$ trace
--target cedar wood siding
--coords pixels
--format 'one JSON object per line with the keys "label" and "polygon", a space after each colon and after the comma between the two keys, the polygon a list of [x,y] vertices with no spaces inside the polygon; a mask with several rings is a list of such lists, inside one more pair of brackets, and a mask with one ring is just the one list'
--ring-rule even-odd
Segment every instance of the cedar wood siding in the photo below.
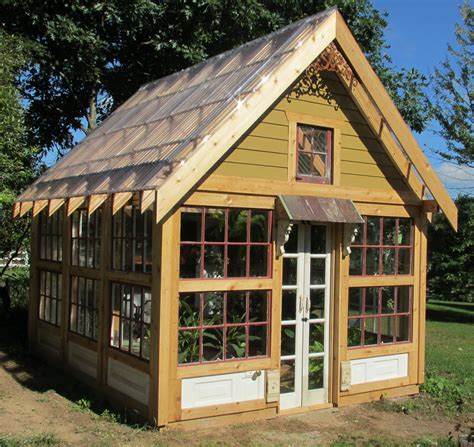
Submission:
{"label": "cedar wood siding", "polygon": [[387,190],[408,191],[408,186],[389,158],[335,74],[326,73],[322,79],[334,99],[329,104],[327,100],[313,96],[305,95],[297,99],[292,95],[289,102],[285,96],[259,122],[216,169],[213,174],[286,181],[288,177],[288,147],[289,129],[286,111],[299,113],[328,119],[341,121],[341,176],[340,185]]}

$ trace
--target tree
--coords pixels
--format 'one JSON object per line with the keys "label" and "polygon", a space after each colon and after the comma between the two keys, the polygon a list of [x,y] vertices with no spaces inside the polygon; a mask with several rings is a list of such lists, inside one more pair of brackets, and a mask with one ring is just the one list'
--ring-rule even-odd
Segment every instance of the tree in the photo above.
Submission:
{"label": "tree", "polygon": [[74,132],[81,128],[86,134],[143,84],[179,70],[333,5],[337,5],[364,50],[412,128],[417,131],[423,130],[427,117],[423,90],[425,79],[415,70],[396,71],[385,51],[387,47],[383,36],[386,25],[386,14],[375,9],[369,0],[297,0],[290,2],[283,0],[185,0],[178,2],[150,0],[71,0],[67,2],[35,0],[4,0],[2,14],[5,28],[36,43],[27,74],[23,80],[22,93],[28,102],[26,118],[35,143],[45,150],[70,148],[74,142]]}
{"label": "tree", "polygon": [[435,214],[433,223],[428,229],[428,294],[430,298],[440,299],[450,301],[457,301],[474,302],[474,198],[462,194],[455,200],[459,211],[459,224],[458,233],[454,232],[443,214]]}
{"label": "tree", "polygon": [[[26,63],[27,48],[22,41],[5,33],[0,32],[0,90],[0,259],[11,259],[14,253],[24,248],[29,225],[28,221],[20,221],[12,218],[12,206],[15,198],[32,180],[36,173],[36,150],[28,144],[25,123],[16,80],[19,76],[22,69]],[[4,274],[7,268],[0,268],[0,279]]]}
{"label": "tree", "polygon": [[460,10],[464,25],[457,25],[455,29],[455,35],[457,47],[448,44],[448,57],[434,73],[434,84],[435,100],[432,106],[434,116],[441,127],[439,133],[446,142],[448,151],[437,151],[442,156],[448,160],[452,160],[462,165],[474,166],[474,142],[473,138],[474,122],[474,46],[474,10],[466,0]]}

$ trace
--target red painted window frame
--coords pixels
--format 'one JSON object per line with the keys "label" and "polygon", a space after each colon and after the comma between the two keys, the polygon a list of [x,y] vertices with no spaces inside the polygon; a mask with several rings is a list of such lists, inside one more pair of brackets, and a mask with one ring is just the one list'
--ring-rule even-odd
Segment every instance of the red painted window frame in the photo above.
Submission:
{"label": "red painted window frame", "polygon": [[[365,277],[388,276],[413,276],[414,266],[414,222],[413,218],[385,216],[377,216],[365,215],[364,217],[363,232],[363,239],[362,244],[351,244],[351,248],[359,248],[363,250],[362,265],[362,274],[359,275],[351,274],[349,269],[349,277]],[[383,244],[384,234],[383,235],[384,225],[384,219],[395,219],[396,223],[396,236],[398,236],[399,226],[399,219],[407,219],[411,221],[410,245],[387,245]],[[381,219],[379,225],[380,231],[379,244],[367,244],[367,223],[369,217]],[[379,249],[379,273],[369,274],[366,273],[367,261],[367,248],[372,248]],[[384,249],[395,249],[395,273],[391,274],[383,273],[383,258],[382,254]],[[398,273],[399,263],[399,249],[410,249],[410,269],[409,273]]]}
{"label": "red painted window frame", "polygon": [[[349,289],[363,289],[362,304],[362,311],[361,315],[348,316],[348,331],[349,329],[349,322],[352,320],[361,320],[361,344],[356,346],[346,346],[350,349],[361,349],[369,347],[386,346],[404,344],[408,344],[412,342],[413,326],[413,285],[405,285],[401,286],[385,286],[349,287]],[[394,317],[395,325],[394,324],[395,330],[393,338],[395,341],[398,334],[398,317],[408,317],[409,319],[408,340],[387,342],[382,342],[381,337],[381,321],[382,317]],[[365,344],[365,319],[379,319],[377,341],[377,344]],[[382,313],[382,289],[385,287],[395,288],[395,294],[394,313]],[[366,298],[366,293],[368,288],[378,289],[378,308],[379,312],[374,314],[365,314]],[[408,312],[396,312],[398,305],[398,292],[400,287],[409,287],[409,303]]]}
{"label": "red painted window frame", "polygon": [[[271,322],[272,290],[229,290],[227,291],[222,291],[224,303],[223,310],[223,320],[222,324],[216,325],[204,325],[204,294],[213,292],[194,292],[200,294],[199,315],[200,322],[199,326],[187,327],[178,326],[178,338],[179,332],[197,330],[199,331],[199,361],[190,363],[178,363],[179,367],[235,362],[249,360],[255,360],[265,358],[269,358],[271,353]],[[203,332],[207,329],[223,329],[223,360],[203,361]],[[227,359],[226,344],[226,329],[230,327],[245,327],[246,333],[246,351],[244,357],[234,358]],[[246,319],[244,323],[227,323],[227,293],[241,292],[246,294]],[[250,292],[266,292],[267,296],[267,315],[265,321],[253,322],[249,321]],[[266,340],[266,354],[257,356],[249,356],[249,328],[253,326],[266,326],[267,331]]]}
{"label": "red painted window frame", "polygon": [[[333,141],[334,129],[325,127],[302,123],[296,123],[296,144],[295,148],[296,152],[296,157],[295,176],[296,180],[301,181],[323,184],[332,184],[333,178],[333,165],[332,161],[333,155]],[[299,159],[299,155],[300,151],[298,145],[299,138],[298,137],[301,130],[301,126],[313,127],[322,130],[326,131],[326,139],[327,157],[326,166],[328,169],[329,175],[328,177],[324,177],[313,175],[307,175],[298,173]]]}
{"label": "red painted window frame", "polygon": [[[201,241],[184,241],[180,240],[180,252],[183,245],[200,246],[201,253],[199,271],[199,276],[190,278],[188,277],[183,278],[180,271],[180,280],[183,281],[201,279],[209,280],[232,279],[241,279],[270,278],[272,275],[272,270],[273,266],[272,261],[273,257],[272,248],[273,210],[254,208],[231,208],[235,210],[247,210],[247,240],[244,242],[229,242],[228,238],[229,230],[229,207],[188,207],[201,210]],[[208,278],[204,277],[205,249],[206,245],[224,245],[224,267],[223,276],[218,278]],[[205,241],[205,225],[206,209],[219,209],[225,211],[224,241]],[[228,246],[247,246],[246,253],[246,276],[228,276]],[[266,276],[250,276],[250,254],[253,246],[267,246],[267,271]],[[267,226],[267,242],[251,242],[251,215],[252,211],[264,212],[268,213]]]}

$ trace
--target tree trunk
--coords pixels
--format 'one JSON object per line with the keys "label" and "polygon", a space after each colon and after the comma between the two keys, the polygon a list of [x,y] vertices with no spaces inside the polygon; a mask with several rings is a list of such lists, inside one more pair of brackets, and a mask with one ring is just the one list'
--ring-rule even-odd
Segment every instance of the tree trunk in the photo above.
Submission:
{"label": "tree trunk", "polygon": [[97,93],[95,89],[91,92],[91,94],[89,98],[89,109],[87,113],[86,117],[88,124],[87,134],[88,133],[89,133],[97,127]]}

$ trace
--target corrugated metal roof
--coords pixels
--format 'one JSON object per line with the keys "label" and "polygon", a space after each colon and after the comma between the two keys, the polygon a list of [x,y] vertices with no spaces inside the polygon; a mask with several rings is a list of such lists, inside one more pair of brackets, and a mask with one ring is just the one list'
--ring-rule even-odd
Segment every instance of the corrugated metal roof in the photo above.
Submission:
{"label": "corrugated metal roof", "polygon": [[17,201],[29,201],[130,191],[158,189],[167,177],[181,166],[199,143],[206,140],[207,136],[233,113],[239,100],[246,100],[255,92],[262,80],[299,48],[302,39],[314,32],[321,23],[334,12],[336,8],[331,8],[321,13],[301,20],[266,36],[214,57],[194,66],[143,86],[96,129],[44,174],[19,197]]}

